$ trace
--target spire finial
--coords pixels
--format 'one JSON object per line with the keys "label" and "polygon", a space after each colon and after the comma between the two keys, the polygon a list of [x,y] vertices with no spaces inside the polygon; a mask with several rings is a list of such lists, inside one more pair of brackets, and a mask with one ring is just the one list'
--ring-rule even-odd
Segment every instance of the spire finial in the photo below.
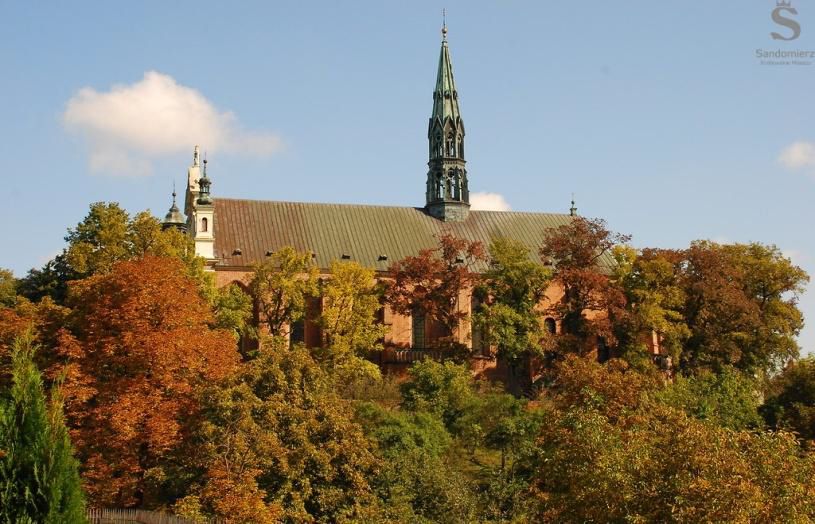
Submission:
{"label": "spire finial", "polygon": [[446,8],[443,8],[442,12],[443,18],[443,23],[442,32],[443,42],[447,42],[447,37],[446,16]]}
{"label": "spire finial", "polygon": [[172,194],[173,200],[173,205],[177,204],[176,203],[176,195],[177,197],[176,190],[176,185],[174,180],[173,182],[173,190]]}
{"label": "spire finial", "polygon": [[577,209],[575,205],[575,197],[573,192],[572,194],[570,212],[570,216],[577,216]]}

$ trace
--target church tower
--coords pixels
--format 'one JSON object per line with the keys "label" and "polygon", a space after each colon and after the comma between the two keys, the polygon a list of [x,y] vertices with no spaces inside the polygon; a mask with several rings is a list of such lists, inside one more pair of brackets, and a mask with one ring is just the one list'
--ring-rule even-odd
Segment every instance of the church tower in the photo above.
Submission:
{"label": "church tower", "polygon": [[462,221],[466,219],[470,208],[468,183],[464,155],[464,141],[465,131],[459,108],[458,95],[454,80],[451,60],[447,40],[447,29],[445,24],[442,30],[442,39],[436,84],[433,96],[433,108],[428,127],[429,155],[425,208],[430,215],[444,221]]}
{"label": "church tower", "polygon": [[203,169],[200,160],[200,149],[196,144],[192,165],[188,168],[187,181],[187,188],[185,202],[185,212],[187,216],[187,230],[194,240],[195,250],[196,255],[200,256],[209,261],[213,261],[215,257],[214,248],[214,205],[210,191],[211,181],[207,175],[207,159],[203,159]]}

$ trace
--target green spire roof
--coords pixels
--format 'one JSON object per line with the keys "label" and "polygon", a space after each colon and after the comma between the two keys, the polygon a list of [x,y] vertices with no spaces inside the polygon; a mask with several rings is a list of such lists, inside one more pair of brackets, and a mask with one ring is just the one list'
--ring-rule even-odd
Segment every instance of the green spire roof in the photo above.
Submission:
{"label": "green spire roof", "polygon": [[165,217],[164,221],[162,223],[162,228],[165,229],[172,227],[184,230],[186,227],[186,221],[183,215],[180,211],[176,203],[176,193],[174,185],[172,196],[172,205]]}
{"label": "green spire roof", "polygon": [[432,119],[438,119],[442,125],[447,117],[458,123],[460,116],[458,97],[454,79],[451,59],[447,39],[447,29],[445,25],[442,30],[443,37],[442,42],[439,61],[436,85],[434,92],[434,102],[432,115]]}

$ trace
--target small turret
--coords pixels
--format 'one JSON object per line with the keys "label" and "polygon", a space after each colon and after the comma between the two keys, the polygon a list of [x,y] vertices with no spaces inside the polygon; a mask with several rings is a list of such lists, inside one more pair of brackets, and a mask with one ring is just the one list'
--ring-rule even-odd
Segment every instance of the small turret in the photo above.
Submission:
{"label": "small turret", "polygon": [[212,200],[210,194],[210,190],[211,182],[207,175],[207,160],[208,159],[204,158],[203,163],[203,173],[201,178],[198,182],[199,186],[199,195],[197,200],[197,204],[202,205],[212,205]]}
{"label": "small turret", "polygon": [[187,230],[186,220],[184,216],[180,211],[175,200],[177,196],[174,183],[173,187],[172,198],[172,204],[162,223],[162,230],[173,228],[177,229],[183,233]]}

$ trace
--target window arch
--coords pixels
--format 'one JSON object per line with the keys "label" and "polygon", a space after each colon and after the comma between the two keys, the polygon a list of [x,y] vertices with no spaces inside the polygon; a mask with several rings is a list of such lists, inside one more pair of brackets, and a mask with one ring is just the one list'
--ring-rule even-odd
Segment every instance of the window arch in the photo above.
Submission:
{"label": "window arch", "polygon": [[544,326],[546,330],[549,334],[556,334],[556,329],[557,331],[555,319],[551,318],[546,318],[544,321]]}
{"label": "window arch", "polygon": [[201,232],[207,232],[208,230],[208,219],[205,217],[204,216],[201,220]]}
{"label": "window arch", "polygon": [[411,345],[412,349],[417,350],[426,349],[426,317],[424,313],[420,308],[417,307],[412,310],[411,319],[412,343]]}

